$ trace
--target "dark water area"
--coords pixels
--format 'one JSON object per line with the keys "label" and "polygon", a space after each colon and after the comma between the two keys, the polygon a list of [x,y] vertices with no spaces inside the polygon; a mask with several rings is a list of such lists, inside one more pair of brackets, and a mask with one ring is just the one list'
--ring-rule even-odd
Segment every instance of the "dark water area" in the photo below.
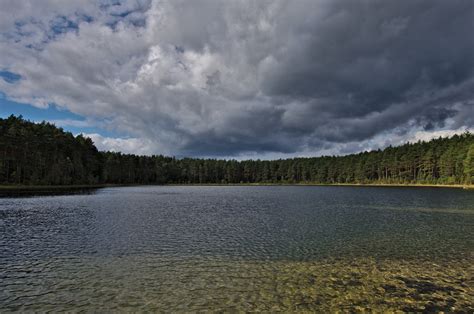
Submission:
{"label": "dark water area", "polygon": [[218,310],[242,310],[287,311],[388,309],[423,310],[469,310],[473,308],[474,206],[474,192],[458,189],[416,188],[283,186],[148,186],[99,189],[85,194],[31,197],[0,198],[0,310],[166,310],[173,311]]}
{"label": "dark water area", "polygon": [[23,186],[22,187],[4,188],[0,188],[0,198],[15,198],[24,197],[47,196],[70,195],[76,195],[95,194],[100,187],[90,186],[92,187],[82,186],[78,187],[60,186],[48,187],[50,186],[37,186],[33,187]]}

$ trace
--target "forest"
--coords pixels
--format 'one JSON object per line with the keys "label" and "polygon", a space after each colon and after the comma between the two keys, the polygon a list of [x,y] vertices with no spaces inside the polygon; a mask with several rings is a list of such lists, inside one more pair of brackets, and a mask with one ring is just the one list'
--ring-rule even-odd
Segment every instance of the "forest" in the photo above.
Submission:
{"label": "forest", "polygon": [[76,136],[47,122],[35,123],[26,120],[19,116],[12,116],[0,120],[0,185],[77,185],[100,184],[230,184],[243,183],[287,184],[298,183],[334,184],[474,184],[474,135],[467,132],[447,138],[434,139],[428,142],[407,143],[401,146],[343,156],[331,156],[270,160],[246,160],[242,161],[230,160],[187,158],[181,159],[159,155],[147,156],[98,151],[92,140],[81,135]]}

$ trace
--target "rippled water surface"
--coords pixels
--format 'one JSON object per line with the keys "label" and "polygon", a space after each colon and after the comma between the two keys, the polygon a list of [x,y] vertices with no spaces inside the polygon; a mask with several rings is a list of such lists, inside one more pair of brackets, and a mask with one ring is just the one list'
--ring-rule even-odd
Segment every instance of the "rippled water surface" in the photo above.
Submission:
{"label": "rippled water surface", "polygon": [[182,311],[205,310],[239,310],[288,311],[389,309],[437,311],[474,311],[474,192],[457,189],[283,186],[239,187],[232,186],[182,187],[152,186],[109,188],[83,195],[0,198],[0,310],[122,310],[126,311],[155,310]]}

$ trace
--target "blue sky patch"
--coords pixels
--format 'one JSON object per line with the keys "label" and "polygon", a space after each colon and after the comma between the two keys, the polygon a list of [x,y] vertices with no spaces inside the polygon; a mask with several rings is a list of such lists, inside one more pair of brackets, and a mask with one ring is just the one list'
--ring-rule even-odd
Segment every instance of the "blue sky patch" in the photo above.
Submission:
{"label": "blue sky patch", "polygon": [[21,79],[21,75],[9,71],[3,70],[1,71],[0,72],[0,78],[1,78],[6,82],[11,84],[15,83]]}
{"label": "blue sky patch", "polygon": [[59,16],[52,22],[51,26],[51,30],[56,34],[54,35],[61,34],[71,31],[76,31],[78,28],[78,24],[64,16]]}
{"label": "blue sky patch", "polygon": [[26,119],[36,122],[47,121],[53,123],[67,131],[74,133],[72,134],[85,133],[96,133],[108,137],[118,137],[119,135],[111,131],[106,130],[93,125],[87,125],[87,122],[85,118],[70,111],[52,104],[47,109],[38,108],[31,105],[16,102],[8,100],[3,93],[0,92],[0,118],[6,118],[11,115],[21,115]]}

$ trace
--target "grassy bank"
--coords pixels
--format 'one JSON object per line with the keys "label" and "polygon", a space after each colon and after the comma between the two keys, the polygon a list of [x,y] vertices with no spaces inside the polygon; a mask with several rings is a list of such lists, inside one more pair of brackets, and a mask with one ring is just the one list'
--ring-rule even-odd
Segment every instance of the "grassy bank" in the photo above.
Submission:
{"label": "grassy bank", "polygon": [[[468,185],[454,184],[450,185],[446,184],[396,184],[374,183],[365,184],[349,183],[346,184],[342,183],[332,184],[310,183],[231,183],[233,184],[217,183],[189,184],[164,184],[168,186],[311,186],[362,187],[418,187],[425,188],[423,187],[434,188],[458,188],[474,190],[474,185]],[[0,185],[0,192],[46,192],[75,190],[92,189],[111,187],[140,186],[150,186],[152,185],[122,184],[96,184],[94,185],[53,185],[49,186],[43,185],[34,185],[30,186],[26,185]]]}
{"label": "grassy bank", "polygon": [[49,185],[51,186],[45,185],[0,185],[0,190],[7,191],[12,191],[29,190],[33,191],[40,190],[61,190],[78,189],[101,188],[108,187],[123,186],[121,185],[99,184],[95,185]]}
{"label": "grassy bank", "polygon": [[444,188],[455,188],[470,189],[474,190],[474,185],[450,184],[452,185],[444,184],[394,184],[372,183],[368,184],[346,183],[327,184],[317,183],[233,183],[229,184],[221,183],[208,183],[204,184],[166,184],[172,186],[325,186],[334,187],[332,186],[341,187],[411,187]]}
{"label": "grassy bank", "polygon": [[53,195],[70,194],[81,193],[97,189],[109,187],[113,187],[124,186],[124,185],[96,184],[98,185],[55,185],[51,186],[41,185],[28,186],[22,185],[0,185],[0,196],[12,196],[35,195]]}

